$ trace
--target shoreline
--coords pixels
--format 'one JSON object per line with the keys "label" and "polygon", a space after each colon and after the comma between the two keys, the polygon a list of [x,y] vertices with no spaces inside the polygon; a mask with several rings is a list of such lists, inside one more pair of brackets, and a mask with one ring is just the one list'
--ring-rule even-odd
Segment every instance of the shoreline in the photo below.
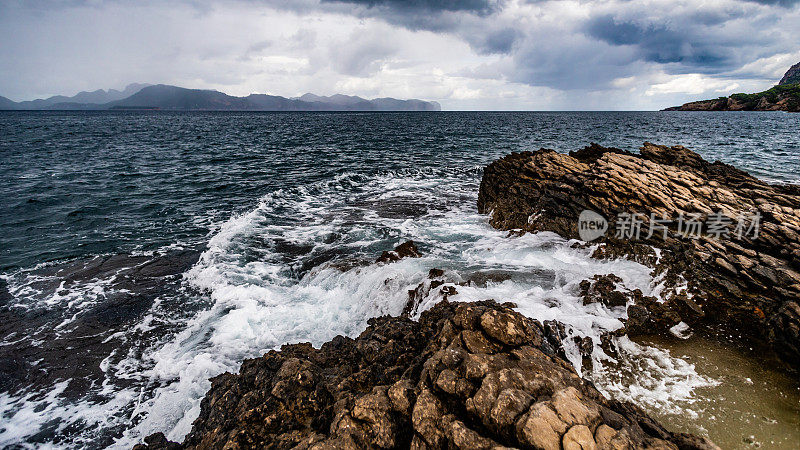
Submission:
{"label": "shoreline", "polygon": [[[669,257],[665,260],[659,251],[653,256],[652,245],[630,244],[604,237],[593,256],[600,259],[615,258],[630,258],[651,268],[667,280],[670,291],[665,294],[666,301],[648,300],[640,291],[620,290],[614,274],[599,276],[580,284],[585,305],[598,302],[611,307],[628,305],[624,328],[601,338],[599,343],[569,337],[560,323],[552,321],[538,322],[513,313],[507,308],[516,306],[491,303],[453,303],[456,309],[454,318],[441,323],[432,329],[432,345],[439,343],[450,350],[463,345],[463,354],[451,363],[445,363],[444,372],[433,375],[425,375],[435,363],[428,361],[414,369],[405,366],[388,380],[380,378],[345,395],[340,393],[341,384],[319,386],[314,380],[305,385],[302,378],[316,379],[315,370],[329,370],[314,352],[328,352],[350,340],[338,337],[316,350],[308,344],[285,345],[280,352],[270,352],[265,357],[246,361],[240,375],[224,375],[216,378],[210,391],[203,402],[203,411],[183,445],[188,447],[205,446],[212,442],[241,445],[245,442],[261,445],[271,445],[281,442],[307,448],[324,448],[331,444],[348,446],[375,445],[379,442],[393,447],[401,442],[420,448],[438,448],[448,442],[458,445],[459,439],[470,439],[468,447],[483,446],[491,447],[501,443],[508,445],[533,445],[534,441],[524,441],[540,434],[525,434],[524,429],[531,419],[520,421],[518,417],[541,417],[530,411],[555,411],[563,422],[558,405],[532,407],[541,395],[535,390],[523,395],[531,399],[520,402],[519,398],[498,396],[505,388],[487,388],[495,397],[489,397],[488,409],[480,410],[473,406],[486,385],[488,378],[479,377],[477,383],[469,381],[469,366],[459,366],[466,356],[480,354],[506,358],[506,352],[515,353],[514,348],[524,342],[528,342],[553,361],[561,361],[562,367],[573,370],[568,353],[577,350],[589,368],[593,362],[592,353],[602,351],[613,355],[622,350],[619,339],[629,336],[647,342],[647,336],[664,336],[682,326],[681,331],[689,329],[702,336],[711,327],[723,326],[721,333],[741,332],[738,345],[747,345],[748,340],[752,342],[769,342],[783,357],[788,369],[797,371],[794,365],[796,343],[791,336],[769,334],[762,328],[742,329],[742,320],[719,319],[737,314],[738,309],[717,294],[709,296],[708,278],[694,278],[687,273],[688,268],[682,260]],[[484,172],[478,203],[479,211],[489,212],[491,225],[500,229],[530,231],[555,231],[567,237],[572,237],[577,222],[565,220],[575,208],[563,208],[561,215],[552,211],[557,203],[568,204],[573,201],[582,206],[593,203],[579,193],[572,200],[556,192],[563,189],[564,180],[571,182],[582,174],[601,173],[583,166],[604,160],[617,158],[618,170],[633,170],[637,167],[646,167],[652,174],[658,164],[670,164],[666,170],[697,170],[712,178],[711,184],[722,190],[720,183],[730,182],[737,186],[751,186],[755,183],[758,189],[774,189],[783,202],[796,202],[800,205],[793,188],[769,187],[765,184],[760,185],[745,173],[719,163],[712,165],[704,161],[697,155],[681,147],[661,147],[646,143],[641,156],[617,150],[594,146],[566,155],[543,151],[532,153],[513,154],[492,164]],[[638,416],[645,413],[631,405],[615,407],[617,412],[625,411],[639,418],[626,423],[636,424],[632,430],[618,421],[613,423],[588,418],[551,429],[554,433],[548,442],[559,442],[577,439],[592,440],[592,444],[603,448],[615,439],[622,439],[639,446],[652,439],[681,439],[680,448],[716,448],[711,442],[689,435],[671,434],[651,419]],[[295,414],[279,412],[293,402],[306,401],[294,394],[276,394],[279,384],[295,376],[299,377],[300,386],[316,386],[313,392],[327,392],[311,401],[312,408],[321,407],[323,411],[333,407],[331,419],[320,424],[308,423],[297,417],[289,421],[300,420],[296,425],[275,428],[256,426],[244,426],[243,417],[253,414],[270,416],[274,414]],[[389,324],[387,330],[403,326],[404,316],[413,315],[422,300],[438,289],[441,301],[421,314],[420,320],[425,324],[429,314],[441,314],[442,308],[449,308],[448,297],[458,298],[458,283],[450,288],[442,277],[445,272],[432,269],[428,277],[430,281],[421,283],[416,290],[409,291],[409,299],[402,316],[371,319],[371,327],[378,323]],[[265,379],[272,379],[272,388],[256,387],[252,395],[276,395],[278,400],[263,399],[259,401],[271,406],[260,407],[252,412],[243,412],[241,403],[248,396],[238,386],[252,386],[253,381],[242,381],[240,377],[248,377],[252,367],[259,366],[272,358],[281,358],[282,364],[269,363]],[[793,327],[795,323],[791,314],[791,307],[769,305],[763,296],[751,299],[766,309],[763,324]],[[420,253],[410,241],[390,252],[386,252],[378,259],[378,264],[390,264],[405,258],[419,257]],[[149,445],[136,448],[169,448],[163,446],[179,444],[168,443],[163,435],[155,434],[145,440]],[[512,422],[498,422],[492,411],[500,411],[519,407],[519,412],[513,414]],[[393,388],[408,393],[412,391],[416,402],[406,396],[400,403],[405,407],[398,407],[391,393]],[[456,318],[475,308],[480,309],[483,318],[476,322]],[[392,351],[394,340],[379,340],[380,345],[369,347],[376,352]],[[229,395],[245,396],[220,410],[219,400]],[[660,251],[675,252],[678,247],[684,251],[692,251],[678,242],[671,241]],[[486,314],[503,316],[502,326],[493,332],[493,320],[485,319]],[[780,225],[793,224],[792,220],[783,220],[776,229],[766,221],[765,233],[780,232]],[[506,389],[526,389],[527,383],[520,380],[510,382]],[[362,370],[384,372],[379,363],[371,361]],[[530,193],[520,196],[521,188],[516,182],[533,183],[534,189],[526,188]],[[694,342],[704,342],[704,347],[713,348],[712,341],[705,336],[694,338]],[[482,331],[490,336],[488,342],[486,335],[474,335],[471,327],[479,322]],[[791,278],[791,258],[779,268]],[[516,161],[537,160],[536,166],[515,166]],[[783,301],[789,304],[793,301],[792,287],[787,285],[786,297]],[[513,330],[540,330],[527,332],[518,343]],[[314,406],[323,397],[332,396],[331,405]],[[656,162],[656,166],[641,165],[639,158],[648,158]],[[453,342],[452,334],[454,325],[465,331],[456,333],[460,338]],[[373,335],[372,327],[367,329],[355,342]],[[555,374],[545,371],[544,380],[552,384]],[[437,350],[425,350],[423,360],[437,354]],[[505,160],[513,164],[500,169],[492,167]],[[550,190],[548,184],[561,183],[559,190]],[[306,427],[304,431],[287,432],[297,426]],[[593,401],[606,401],[594,394],[589,394]],[[219,428],[220,420],[227,424],[223,434]],[[447,414],[455,414],[456,420],[451,418],[441,423],[441,417],[452,417]],[[603,210],[604,202],[592,204],[595,208]],[[782,369],[776,369],[774,377],[781,379]],[[432,414],[440,419],[417,419]],[[673,174],[667,179],[680,180],[684,178]],[[390,406],[377,406],[385,403],[388,391]],[[705,359],[710,355],[695,354],[695,358]],[[556,390],[541,398],[546,399],[560,391]],[[466,376],[462,388],[458,376]],[[289,370],[286,365],[300,357],[300,362],[293,362]],[[753,443],[765,438],[752,436]],[[629,174],[624,177],[632,181],[637,178]],[[648,198],[639,191],[636,195],[640,198]],[[793,214],[791,207],[782,213]],[[773,255],[772,265],[779,264]],[[680,345],[673,345],[672,349],[681,349]],[[501,366],[497,370],[507,370],[507,366]],[[572,377],[584,381],[573,372]],[[252,408],[258,404],[247,401]],[[662,419],[669,421],[668,416],[661,415]],[[506,302],[514,298],[498,299]],[[701,189],[697,195],[708,192]],[[301,375],[308,369],[310,375]],[[636,162],[633,166],[624,161]],[[762,311],[760,307],[755,307],[756,312]],[[641,429],[645,422],[651,424]],[[223,392],[239,392],[227,395]],[[757,332],[765,333],[758,338]],[[727,267],[718,261],[718,266]],[[543,442],[536,445],[551,445]],[[745,442],[752,437],[746,435]],[[465,417],[462,409],[467,408]],[[754,245],[749,240],[746,245]],[[642,435],[641,430],[649,430]],[[501,197],[509,194],[513,197]],[[443,381],[446,373],[447,381]]]}
{"label": "shoreline", "polygon": [[[583,147],[591,139],[634,152],[647,137],[690,144],[709,161],[722,160],[763,179],[797,182],[797,141],[793,117],[782,114],[675,115],[655,113],[407,114],[308,115],[196,113],[64,114],[1,114],[12,146],[5,170],[12,175],[2,198],[15,215],[6,217],[3,260],[12,266],[2,277],[0,297],[8,344],[1,349],[7,422],[0,429],[0,445],[107,446],[130,448],[152,432],[163,431],[176,442],[189,432],[211,378],[225,372],[237,373],[244,359],[258,357],[286,342],[311,341],[316,348],[339,334],[355,339],[370,317],[401,314],[409,293],[422,283],[445,282],[436,289],[420,289],[424,310],[443,298],[442,287],[456,290],[450,301],[515,300],[522,315],[565,323],[564,331],[593,341],[592,368],[573,339],[565,342],[570,363],[588,377],[603,366],[603,336],[623,327],[627,309],[597,301],[585,305],[580,282],[611,273],[621,276],[625,289],[659,298],[658,283],[646,266],[627,260],[592,259],[593,248],[572,248],[574,242],[547,231],[516,236],[493,228],[476,207],[483,168],[513,150],[544,147],[565,151]],[[626,371],[645,361],[663,361],[651,374],[620,386],[650,414],[676,409],[683,415],[700,414],[705,389],[700,365],[662,350],[627,347]],[[375,265],[377,256],[408,239],[415,240],[422,257]],[[594,380],[597,388],[616,395],[608,375]],[[445,270],[437,280],[428,278],[432,268]],[[742,136],[741,129],[772,130]],[[659,397],[647,391],[659,381]],[[173,136],[174,144],[164,145],[163,136]],[[81,349],[64,355],[62,348]]]}

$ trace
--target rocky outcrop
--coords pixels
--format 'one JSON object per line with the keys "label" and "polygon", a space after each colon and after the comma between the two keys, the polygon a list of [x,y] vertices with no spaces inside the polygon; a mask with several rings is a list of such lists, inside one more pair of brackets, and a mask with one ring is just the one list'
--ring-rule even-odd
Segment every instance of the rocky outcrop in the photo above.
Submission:
{"label": "rocky outcrop", "polygon": [[800,62],[790,68],[778,84],[772,88],[762,92],[751,94],[740,93],[715,99],[696,101],[677,106],[664,109],[664,111],[781,111],[796,112],[800,111]]}
{"label": "rocky outcrop", "polygon": [[797,84],[800,83],[800,62],[791,67],[785,74],[781,80],[780,79],[779,85]]}
{"label": "rocky outcrop", "polygon": [[[568,238],[579,238],[578,219],[583,210],[591,210],[610,220],[609,231],[600,240],[594,255],[599,258],[627,257],[654,268],[653,274],[663,280],[667,302],[662,303],[633,292],[624,294],[638,306],[627,309],[631,328],[658,331],[682,321],[695,326],[712,325],[728,331],[736,331],[751,339],[768,341],[779,354],[797,368],[800,364],[800,187],[767,184],[731,166],[719,162],[709,163],[684,146],[668,147],[645,143],[640,155],[595,145],[567,155],[548,150],[512,154],[487,166],[481,184],[478,203],[479,211],[490,214],[490,224],[502,230],[552,231]],[[707,224],[715,218],[728,224],[728,236],[703,234],[696,238],[678,229],[678,217],[690,218],[696,214],[701,223]],[[622,301],[602,286],[595,292],[585,285],[589,301],[606,301],[619,306]],[[639,238],[616,234],[620,230],[632,231],[630,217],[618,216],[627,213],[642,213],[635,220],[641,221]],[[758,233],[741,233],[752,225],[756,216],[760,215]],[[660,224],[651,220],[650,213],[657,218],[672,218],[672,223]],[[736,234],[737,218],[747,219]],[[647,237],[651,225],[661,225],[651,236]]]}
{"label": "rocky outcrop", "polygon": [[779,111],[796,112],[800,111],[800,86],[795,84],[788,86],[779,86],[760,93],[750,94],[734,94],[728,97],[722,97],[715,99],[690,102],[680,106],[665,108],[664,111]]}
{"label": "rocky outcrop", "polygon": [[355,340],[339,336],[317,350],[308,344],[285,345],[282,349],[244,362],[238,375],[227,373],[212,379],[212,388],[202,402],[200,415],[183,444],[168,442],[161,433],[149,437],[136,449],[219,448],[233,449],[256,448],[344,449],[378,448],[452,449],[496,449],[512,447],[534,449],[713,449],[718,447],[703,438],[668,431],[634,405],[605,399],[591,384],[581,379],[567,362],[559,357],[540,324],[513,311],[509,306],[490,302],[458,304],[442,301],[415,321],[394,316],[372,319],[368,328]]}
{"label": "rocky outcrop", "polygon": [[383,251],[380,257],[375,261],[379,263],[396,262],[403,258],[414,257],[420,257],[421,255],[418,249],[413,241],[409,240],[395,247],[394,250],[388,251]]}

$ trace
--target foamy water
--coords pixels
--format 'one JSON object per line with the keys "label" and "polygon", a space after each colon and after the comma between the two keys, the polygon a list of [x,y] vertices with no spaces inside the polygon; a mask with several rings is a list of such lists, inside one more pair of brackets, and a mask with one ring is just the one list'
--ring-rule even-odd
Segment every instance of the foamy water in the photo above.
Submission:
{"label": "foamy water", "polygon": [[[65,379],[48,389],[0,398],[0,414],[4,419],[0,445],[18,442],[50,424],[87,426],[86,443],[104,426],[125,429],[112,446],[127,449],[150,433],[163,430],[171,440],[181,441],[200,412],[200,401],[210,387],[209,378],[225,372],[236,372],[243,359],[256,357],[285,343],[308,342],[318,346],[337,335],[357,336],[374,316],[401,314],[409,291],[424,281],[430,268],[441,268],[457,293],[450,301],[498,300],[515,302],[519,312],[538,320],[558,320],[566,325],[568,336],[589,337],[595,343],[593,371],[581,367],[581,357],[572,339],[565,339],[567,355],[577,370],[595,381],[609,395],[677,413],[691,410],[693,390],[715,382],[696,373],[692,365],[670,357],[666,351],[620,339],[621,360],[614,360],[599,348],[601,334],[621,327],[625,308],[609,308],[599,303],[584,306],[579,295],[579,282],[594,275],[614,273],[622,278],[625,287],[657,295],[658,285],[645,266],[627,260],[599,261],[590,257],[592,249],[573,248],[574,243],[549,232],[513,236],[489,227],[487,217],[476,213],[478,169],[388,172],[372,177],[350,174],[299,188],[277,191],[264,196],[253,210],[228,219],[211,238],[197,263],[183,275],[182,290],[186,309],[198,309],[182,322],[166,311],[160,301],[132,329],[109,335],[105,341],[127,343],[127,351],[114,351],[101,364],[106,379],[92,389],[91,400],[64,400]],[[8,278],[11,291],[16,297],[37,299],[24,308],[46,308],[66,302],[79,313],[83,303],[106,298],[116,274],[68,287],[61,285],[46,290],[48,278],[31,269]],[[408,239],[416,241],[424,256],[387,264],[374,263],[377,254]],[[154,322],[172,323],[175,334],[132,342],[154,329]],[[435,289],[421,301],[415,317],[442,299]],[[619,382],[620,369],[644,375]],[[67,307],[62,328],[76,318]],[[613,372],[603,369],[610,362],[616,367]]]}
{"label": "foamy water", "polygon": [[[453,169],[446,171],[404,171],[371,177],[349,174],[302,188],[276,191],[263,197],[252,211],[229,218],[210,239],[198,262],[183,277],[184,300],[199,309],[183,323],[174,320],[176,334],[153,340],[149,345],[129,345],[127,355],[112,354],[102,362],[106,380],[94,388],[93,401],[70,402],[62,397],[66,380],[54,385],[49,392],[0,397],[0,411],[5,423],[0,439],[0,446],[18,441],[54,420],[65,426],[72,424],[125,427],[125,420],[135,421],[113,445],[119,448],[129,447],[151,432],[164,431],[170,439],[181,441],[199,413],[200,401],[210,386],[209,378],[227,371],[236,372],[243,359],[256,357],[283,344],[308,341],[317,346],[337,335],[357,336],[371,317],[400,314],[408,298],[408,292],[424,280],[431,268],[442,268],[458,294],[449,298],[454,301],[496,300],[516,302],[518,311],[537,320],[558,320],[566,325],[569,336],[590,337],[595,344],[593,372],[587,372],[607,394],[675,412],[690,408],[693,388],[714,383],[695,372],[693,367],[656,348],[646,348],[622,339],[620,349],[624,359],[613,363],[638,371],[647,364],[646,377],[638,377],[623,385],[602,369],[609,359],[599,347],[601,334],[621,327],[625,308],[608,308],[600,303],[584,306],[578,294],[580,281],[598,274],[614,273],[622,278],[625,287],[653,294],[657,286],[646,267],[628,260],[600,261],[590,258],[591,249],[572,248],[574,243],[549,232],[512,236],[489,227],[487,217],[475,213],[478,169]],[[66,299],[97,300],[114,277],[91,281],[66,290],[62,285],[27,308],[61,304]],[[412,238],[424,255],[389,264],[375,264],[377,253]],[[130,340],[153,329],[153,321],[168,321],[159,301],[146,316],[129,331],[108,336],[107,340]],[[12,293],[32,295],[43,276],[23,272],[9,279]],[[582,371],[580,354],[567,338],[567,355],[578,371]],[[416,316],[442,299],[435,289],[422,301]]]}
{"label": "foamy water", "polygon": [[[508,152],[549,147],[566,152],[594,141],[632,151],[645,140],[690,146],[710,159],[721,159],[774,180],[797,181],[798,117],[784,114],[668,115],[653,113],[508,113],[283,115],[257,114],[18,114],[1,116],[0,171],[10,183],[0,186],[1,215],[0,256],[4,272],[0,276],[0,446],[43,448],[107,447],[128,448],[152,432],[161,431],[178,441],[189,431],[212,376],[238,369],[242,360],[295,341],[321,344],[339,334],[358,336],[372,316],[401,313],[411,290],[425,280],[431,267],[443,269],[455,302],[491,299],[515,302],[520,312],[538,320],[560,320],[570,336],[593,340],[592,368],[585,367],[572,339],[565,339],[569,362],[607,394],[667,414],[694,417],[697,393],[720,381],[703,374],[688,360],[674,357],[665,348],[619,339],[619,355],[606,355],[599,346],[601,334],[621,327],[625,309],[583,304],[577,290],[581,280],[612,272],[622,278],[624,287],[660,297],[663,289],[647,268],[629,261],[598,261],[552,232],[514,236],[493,229],[475,207],[482,166]],[[424,257],[376,265],[377,255],[410,238],[416,242]],[[151,279],[134,271],[151,263],[176,266],[192,260],[177,274]],[[423,298],[416,316],[442,299],[437,289]],[[742,139],[744,125],[770,131]],[[107,257],[97,270],[84,269]]]}
{"label": "foamy water", "polygon": [[[121,448],[156,430],[167,431],[168,438],[181,441],[199,413],[200,400],[210,386],[208,378],[226,371],[236,371],[243,358],[258,356],[285,343],[310,341],[317,346],[339,334],[357,336],[372,316],[400,314],[408,298],[408,291],[423,281],[431,268],[442,268],[458,292],[451,300],[468,301],[489,299],[515,302],[522,313],[539,320],[558,320],[566,324],[569,335],[593,338],[598,368],[607,357],[599,347],[599,334],[621,327],[625,308],[609,309],[600,304],[584,306],[578,294],[578,282],[596,274],[616,273],[626,286],[652,293],[654,284],[647,268],[631,261],[597,261],[590,257],[591,250],[571,248],[572,243],[550,232],[513,237],[489,227],[486,217],[475,213],[476,185],[462,181],[463,173],[452,177],[426,173],[400,173],[370,179],[346,175],[327,183],[292,192],[279,192],[266,196],[253,211],[230,219],[212,239],[197,265],[186,274],[186,284],[210,297],[213,306],[197,314],[172,341],[144,356],[155,363],[147,374],[161,386],[133,412],[145,418],[118,443]],[[655,392],[648,384],[625,386],[607,382],[601,369],[595,373],[598,384],[611,395],[623,394],[628,399],[658,407],[666,406],[679,410],[691,400],[693,388],[714,382],[696,374],[691,366],[672,359],[662,350],[623,345],[623,352],[631,361],[643,357],[664,360],[668,370],[651,370],[650,376],[659,378],[664,386]],[[425,256],[387,264],[373,263],[378,248],[388,248],[409,238],[417,242]],[[450,206],[427,211],[414,219],[396,218],[374,206],[389,203],[421,208],[432,201]],[[463,286],[460,282],[487,271],[510,279]],[[269,217],[277,214],[297,219],[291,226],[275,226]],[[421,304],[418,313],[433,306],[442,297],[433,291]],[[303,272],[306,262],[327,254],[338,255]],[[290,256],[273,250],[280,245],[304,250]],[[576,347],[567,353],[579,371],[581,362]]]}

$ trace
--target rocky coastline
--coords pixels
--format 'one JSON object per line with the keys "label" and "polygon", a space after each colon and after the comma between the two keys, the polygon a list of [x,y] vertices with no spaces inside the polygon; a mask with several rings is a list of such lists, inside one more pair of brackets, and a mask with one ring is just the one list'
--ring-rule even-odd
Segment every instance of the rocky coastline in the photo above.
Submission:
{"label": "rocky coastline", "polygon": [[800,112],[800,63],[797,63],[787,71],[777,85],[765,91],[751,94],[739,93],[714,99],[697,101],[686,103],[680,106],[666,108],[662,111],[775,111]]}
{"label": "rocky coastline", "polygon": [[[693,327],[712,327],[757,342],[766,342],[795,370],[800,368],[800,191],[796,185],[770,185],[722,162],[708,163],[695,152],[680,146],[670,147],[645,143],[639,154],[594,145],[569,154],[546,150],[512,154],[489,165],[485,171],[479,194],[479,211],[490,215],[490,225],[503,230],[552,231],[568,238],[579,238],[578,219],[582,210],[594,211],[609,220],[609,233],[592,243],[596,245],[595,256],[601,258],[628,258],[653,268],[654,276],[663,278],[666,302],[661,303],[638,292],[620,292],[603,288],[598,280],[587,281],[586,288],[601,286],[601,292],[591,295],[601,301],[614,301],[609,297],[622,295],[633,304],[628,309],[629,320],[624,333],[660,333],[682,322]],[[710,236],[705,234],[688,239],[679,234],[676,220],[647,239],[651,217],[699,217],[704,220],[719,212],[730,221],[730,231],[734,230],[736,217],[759,217],[758,236]],[[640,213],[642,232],[637,240],[616,238],[619,214]]]}
{"label": "rocky coastline", "polygon": [[[423,449],[464,448],[610,449],[615,448],[713,449],[718,447],[706,438],[669,430],[634,404],[606,398],[590,382],[580,377],[564,355],[564,328],[556,321],[537,322],[516,312],[511,298],[459,304],[456,289],[442,282],[443,270],[431,269],[427,280],[411,292],[403,316],[372,318],[367,329],[355,339],[339,336],[315,349],[309,344],[291,344],[258,358],[244,361],[238,374],[226,373],[212,379],[212,386],[202,402],[200,415],[182,444],[168,441],[161,432],[150,436],[135,450],[193,448],[408,448]],[[493,227],[514,233],[551,231],[567,238],[580,238],[579,218],[586,209],[609,220],[607,233],[592,242],[576,241],[575,246],[591,247],[595,258],[628,258],[650,267],[665,288],[660,299],[622,288],[615,274],[599,275],[580,284],[584,303],[598,302],[627,309],[626,325],[614,335],[666,334],[679,326],[721,331],[748,342],[768,344],[795,371],[800,364],[800,190],[795,186],[769,185],[727,164],[707,162],[689,149],[645,143],[639,154],[595,145],[567,154],[546,150],[510,154],[485,168],[477,206]],[[626,239],[614,235],[620,213],[695,214],[706,218],[718,210],[727,216],[759,214],[760,235],[738,239],[684,238],[675,226],[665,225],[657,235]],[[386,264],[421,254],[411,241],[381,255],[376,264]],[[420,300],[433,289],[441,289],[442,301],[413,320]],[[613,353],[613,336],[603,336],[604,349]],[[652,224],[643,215],[642,230]]]}
{"label": "rocky coastline", "polygon": [[183,444],[168,442],[162,433],[150,436],[135,450],[193,448],[298,448],[302,449],[427,448],[497,449],[501,448],[584,449],[605,448],[716,449],[709,440],[692,435],[670,432],[635,405],[606,399],[557,354],[558,341],[539,323],[511,310],[511,305],[492,302],[452,303],[445,300],[422,314],[418,322],[404,317],[384,317],[372,319],[368,328],[356,340],[339,336],[316,350],[309,344],[286,345],[259,358],[244,361],[239,374],[224,374],[212,379],[212,388],[202,402],[202,412]]}
{"label": "rocky coastline", "polygon": [[800,85],[796,84],[792,86],[777,86],[767,91],[753,94],[734,94],[730,96],[713,99],[690,102],[679,106],[665,108],[663,111],[775,111],[800,112]]}

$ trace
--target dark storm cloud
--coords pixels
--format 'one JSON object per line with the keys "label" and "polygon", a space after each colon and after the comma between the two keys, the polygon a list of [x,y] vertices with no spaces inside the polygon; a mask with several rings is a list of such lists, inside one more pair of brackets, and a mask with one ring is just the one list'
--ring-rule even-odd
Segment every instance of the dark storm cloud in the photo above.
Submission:
{"label": "dark storm cloud", "polygon": [[789,8],[800,5],[800,0],[746,0],[748,1],[765,5],[774,5]]}
{"label": "dark storm cloud", "polygon": [[511,52],[513,45],[522,35],[521,31],[511,28],[504,28],[498,30],[492,31],[482,35],[475,36],[469,41],[475,49],[481,53],[487,54],[500,53],[507,53]]}
{"label": "dark storm cloud", "polygon": [[548,87],[563,90],[589,90],[606,88],[614,79],[627,76],[640,69],[630,51],[625,49],[605,48],[586,41],[577,41],[560,45],[555,43],[544,48],[537,42],[527,41],[513,56],[513,68],[506,71],[506,76],[512,81],[530,85]]}
{"label": "dark storm cloud", "polygon": [[[667,73],[703,73],[710,74],[733,70],[756,59],[777,53],[780,49],[779,36],[770,30],[771,17],[746,17],[742,10],[732,13],[707,13],[677,17],[667,25],[662,23],[643,23],[618,19],[609,14],[592,18],[585,23],[583,30],[587,35],[612,46],[631,48],[637,60],[664,65]],[[785,48],[790,51],[795,49]]]}
{"label": "dark storm cloud", "polygon": [[357,5],[365,6],[369,8],[384,7],[398,11],[413,12],[424,12],[461,11],[482,14],[486,14],[495,10],[498,6],[498,2],[489,0],[322,0],[323,3],[347,3]]}
{"label": "dark storm cloud", "polygon": [[[352,5],[351,13],[358,16],[375,18],[412,30],[426,30],[455,35],[468,43],[476,53],[486,55],[507,55],[513,62],[511,71],[503,75],[507,79],[562,89],[605,87],[616,78],[631,76],[643,67],[641,63],[660,65],[664,72],[672,74],[698,73],[715,74],[734,70],[757,59],[796,49],[787,48],[775,31],[775,21],[787,7],[797,6],[800,0],[747,0],[716,4],[677,5],[674,9],[651,10],[649,6],[640,2],[583,2],[577,7],[589,12],[585,19],[560,23],[544,33],[529,21],[519,20],[511,14],[501,14],[505,8],[516,7],[512,2],[484,0],[454,0],[446,1],[424,0],[322,0],[323,5]],[[550,11],[557,11],[558,2],[546,2],[535,0],[522,5],[536,4],[544,18]],[[627,18],[655,16],[648,22],[617,18],[617,12],[628,12]],[[574,70],[591,63],[592,71]],[[580,40],[582,34],[590,39]]]}
{"label": "dark storm cloud", "polygon": [[506,26],[493,22],[493,14],[500,12],[508,2],[503,0],[334,0],[321,0],[322,5],[352,6],[350,12],[360,16],[376,18],[412,30],[421,30],[450,33],[462,37],[478,54],[505,54],[511,52],[514,45],[523,33],[512,26]]}
{"label": "dark storm cloud", "polygon": [[649,24],[644,26],[630,22],[617,21],[611,16],[605,16],[592,19],[586,24],[586,30],[589,35],[607,43],[618,46],[626,45],[635,46],[637,51],[644,60],[663,64],[670,63],[678,63],[695,67],[727,67],[736,61],[734,53],[731,48],[718,45],[714,42],[692,41],[692,36],[681,30],[673,30],[661,25]]}
{"label": "dark storm cloud", "polygon": [[[424,30],[438,32],[457,32],[463,24],[462,19],[464,15],[482,18],[489,18],[495,13],[501,10],[506,0],[397,0],[321,0],[320,5],[345,7],[349,12],[358,16],[378,18],[392,24],[401,26],[411,30]],[[477,35],[476,40],[483,42],[483,38]],[[489,43],[487,48],[494,47]]]}

